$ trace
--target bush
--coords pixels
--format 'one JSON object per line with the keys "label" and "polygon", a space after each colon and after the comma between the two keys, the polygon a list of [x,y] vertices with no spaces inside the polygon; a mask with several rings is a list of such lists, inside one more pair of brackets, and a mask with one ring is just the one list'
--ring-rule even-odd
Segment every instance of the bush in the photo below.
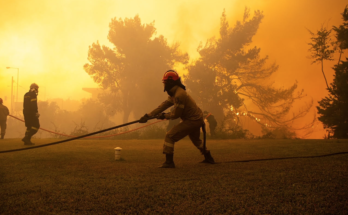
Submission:
{"label": "bush", "polygon": [[294,139],[296,138],[296,134],[295,132],[291,132],[288,128],[284,127],[279,127],[272,129],[270,129],[266,127],[262,127],[262,134],[263,134],[261,138],[264,139]]}
{"label": "bush", "polygon": [[239,126],[235,126],[235,127],[227,129],[217,129],[216,133],[216,137],[211,137],[210,135],[210,138],[219,139],[241,139],[245,138],[248,139],[252,139],[254,136],[247,130]]}
{"label": "bush", "polygon": [[216,137],[209,136],[209,138],[218,139],[241,139],[245,138],[250,139],[254,138],[254,135],[250,133],[247,129],[243,129],[242,127],[238,125],[238,117],[236,121],[236,119],[235,115],[230,112],[229,112],[224,118],[222,122],[219,124],[221,125],[216,128],[215,134],[216,132]]}

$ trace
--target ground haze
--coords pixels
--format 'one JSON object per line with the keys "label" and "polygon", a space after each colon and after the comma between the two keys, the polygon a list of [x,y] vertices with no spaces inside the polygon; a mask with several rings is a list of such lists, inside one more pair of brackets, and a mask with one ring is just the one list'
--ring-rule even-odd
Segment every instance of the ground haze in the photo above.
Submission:
{"label": "ground haze", "polygon": [[[164,160],[161,150],[163,140],[79,140],[43,148],[4,154],[0,154],[0,214],[70,214],[74,213],[107,214],[152,214],[156,213],[167,214],[231,214],[344,214],[348,209],[347,203],[348,195],[348,154],[324,157],[246,162],[232,162],[255,159],[302,156],[313,156],[348,151],[348,140],[209,140],[208,145],[218,165],[200,164],[202,157],[192,144],[186,139],[177,143],[174,157],[177,169],[163,169],[157,168]],[[18,139],[0,141],[0,150],[24,147]],[[122,161],[114,161],[114,147],[122,147]],[[36,144],[44,144],[54,140],[35,140]]]}

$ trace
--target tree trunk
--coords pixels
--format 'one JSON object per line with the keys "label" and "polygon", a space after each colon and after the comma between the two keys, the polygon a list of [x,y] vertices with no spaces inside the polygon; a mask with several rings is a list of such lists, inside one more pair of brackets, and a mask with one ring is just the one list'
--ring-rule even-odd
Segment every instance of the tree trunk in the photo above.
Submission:
{"label": "tree trunk", "polygon": [[124,96],[123,111],[124,115],[123,113],[123,123],[127,123],[128,122],[129,116],[132,110],[132,107],[129,107],[129,93],[126,93]]}
{"label": "tree trunk", "polygon": [[123,123],[127,123],[129,118],[129,116],[131,112],[130,108],[124,108]]}
{"label": "tree trunk", "polygon": [[340,60],[341,61],[342,49],[340,49],[340,53],[338,61],[337,65],[338,63],[339,65]]}
{"label": "tree trunk", "polygon": [[326,83],[328,90],[329,88],[329,87],[326,77],[324,73],[323,66],[323,59],[321,62],[322,68],[322,72]]}

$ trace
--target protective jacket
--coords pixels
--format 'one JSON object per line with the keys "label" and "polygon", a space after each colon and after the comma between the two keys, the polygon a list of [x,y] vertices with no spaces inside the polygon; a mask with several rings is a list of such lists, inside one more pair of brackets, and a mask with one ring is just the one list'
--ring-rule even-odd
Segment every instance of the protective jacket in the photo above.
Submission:
{"label": "protective jacket", "polygon": [[9,115],[9,111],[7,107],[1,104],[0,105],[0,121],[5,120],[7,120],[7,116]]}
{"label": "protective jacket", "polygon": [[201,110],[197,105],[190,95],[188,95],[186,91],[180,87],[178,86],[174,86],[170,91],[173,96],[168,96],[168,99],[165,101],[149,114],[151,116],[155,116],[170,107],[174,105],[174,109],[169,113],[165,114],[166,119],[176,119],[180,117],[183,121],[188,120],[193,120],[191,121],[199,120],[203,120],[203,114]]}
{"label": "protective jacket", "polygon": [[23,114],[26,115],[36,115],[34,114],[38,113],[37,96],[36,92],[34,91],[30,91],[26,93],[24,97],[23,108]]}
{"label": "protective jacket", "polygon": [[211,128],[212,127],[216,127],[217,126],[217,122],[214,116],[210,114],[210,116],[209,114],[206,118]]}

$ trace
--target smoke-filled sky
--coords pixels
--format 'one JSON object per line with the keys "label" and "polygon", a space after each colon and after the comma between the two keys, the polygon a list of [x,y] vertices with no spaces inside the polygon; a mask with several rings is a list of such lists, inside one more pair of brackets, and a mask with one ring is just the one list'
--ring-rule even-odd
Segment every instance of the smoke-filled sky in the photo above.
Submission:
{"label": "smoke-filled sky", "polygon": [[[300,88],[304,90],[316,102],[326,95],[325,82],[318,64],[311,64],[308,51],[310,39],[307,29],[315,31],[323,25],[329,28],[342,24],[341,14],[347,4],[347,0],[336,0],[332,1],[322,0],[220,0],[216,1],[190,0],[165,1],[151,0],[144,1],[138,0],[93,0],[89,1],[81,0],[0,0],[0,97],[10,97],[11,91],[11,77],[17,78],[17,69],[5,69],[11,67],[19,68],[19,100],[34,81],[40,85],[39,99],[43,100],[55,98],[78,99],[91,96],[86,92],[82,91],[82,87],[98,87],[82,68],[87,61],[88,46],[97,41],[104,45],[111,46],[107,39],[109,24],[112,18],[132,18],[138,14],[144,24],[154,22],[157,29],[157,36],[162,35],[167,38],[169,43],[180,42],[182,50],[188,52],[192,60],[198,57],[196,50],[200,42],[204,42],[209,38],[218,35],[221,14],[225,8],[230,25],[243,18],[244,8],[249,7],[251,11],[262,10],[265,16],[252,44],[261,48],[261,55],[269,55],[270,63],[275,61],[280,67],[278,72],[274,77],[276,86],[289,86],[297,80]],[[329,83],[333,78],[333,72],[331,68],[336,62],[337,57],[334,62],[326,62],[325,71]]]}

